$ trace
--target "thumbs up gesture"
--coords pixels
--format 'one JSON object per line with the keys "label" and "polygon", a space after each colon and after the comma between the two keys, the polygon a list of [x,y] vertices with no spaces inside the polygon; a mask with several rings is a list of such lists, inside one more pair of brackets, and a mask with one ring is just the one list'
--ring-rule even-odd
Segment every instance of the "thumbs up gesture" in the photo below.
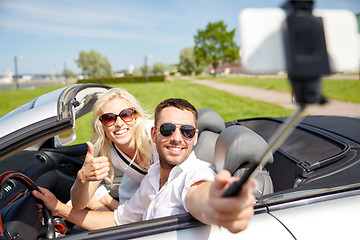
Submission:
{"label": "thumbs up gesture", "polygon": [[94,157],[94,146],[91,142],[87,142],[88,147],[88,151],[86,155],[84,163],[81,169],[79,170],[78,175],[79,180],[83,183],[85,182],[94,181],[100,181],[108,176],[108,173],[110,169],[109,166],[109,160],[107,157],[103,156],[98,157]]}

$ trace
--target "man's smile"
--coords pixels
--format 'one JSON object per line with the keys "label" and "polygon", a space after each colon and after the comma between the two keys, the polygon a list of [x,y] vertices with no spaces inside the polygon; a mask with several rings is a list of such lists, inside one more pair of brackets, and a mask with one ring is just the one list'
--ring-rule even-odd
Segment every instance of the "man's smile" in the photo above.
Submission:
{"label": "man's smile", "polygon": [[166,148],[171,151],[173,152],[177,152],[176,153],[184,149],[183,147],[179,146],[167,146]]}

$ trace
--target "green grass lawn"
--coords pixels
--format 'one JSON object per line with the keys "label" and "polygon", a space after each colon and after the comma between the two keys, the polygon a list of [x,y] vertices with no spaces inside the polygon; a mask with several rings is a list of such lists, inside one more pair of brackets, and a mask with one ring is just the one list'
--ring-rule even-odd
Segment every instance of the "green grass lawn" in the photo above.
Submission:
{"label": "green grass lawn", "polygon": [[334,99],[351,102],[360,103],[360,80],[353,80],[331,79],[325,79],[327,80],[323,80],[323,91],[325,96],[329,98]]}
{"label": "green grass lawn", "polygon": [[[360,103],[360,80],[356,79],[326,79],[322,80],[323,94],[328,98],[344,101]],[[195,78],[202,79],[206,79],[213,80],[230,84],[250,86],[273,90],[281,91],[286,92],[291,92],[291,87],[288,79],[282,78],[271,78],[249,77],[225,77],[219,76],[214,78],[207,76],[204,76]]]}
{"label": "green grass lawn", "polygon": [[[186,99],[194,105],[198,109],[206,107],[212,108],[216,111],[223,117],[225,121],[231,121],[236,119],[266,116],[280,117],[290,115],[291,111],[275,105],[248,99],[233,95],[226,92],[181,80],[175,78],[173,82],[169,83],[165,82],[153,83],[142,83],[124,84],[110,85],[113,87],[120,87],[126,89],[131,93],[142,103],[143,107],[148,113],[152,114],[157,104],[166,99],[171,97],[182,98]],[[60,88],[61,86],[55,86],[51,87],[42,87],[32,90],[17,90],[1,91],[0,117],[8,112],[28,102],[38,96],[47,92]],[[92,115],[88,114],[76,121],[76,130],[78,137],[75,143],[82,143],[91,139],[92,132],[91,123]]]}
{"label": "green grass lawn", "polygon": [[194,105],[198,109],[206,107],[212,108],[216,111],[223,117],[225,121],[230,121],[238,118],[267,116],[286,116],[292,111],[285,110],[284,108],[271,104],[255,101],[230,94],[226,92],[213,89],[208,87],[190,83],[186,81],[176,79],[170,83],[135,84],[114,85],[113,87],[123,87],[133,94],[139,101],[143,103],[145,109],[149,111],[153,111],[157,104],[161,101],[171,97],[182,98],[186,99]]}
{"label": "green grass lawn", "polygon": [[[179,79],[174,79],[174,81],[170,83],[163,82],[157,83],[139,83],[110,85],[113,87],[117,87],[124,88],[135,96],[142,104],[145,111],[152,115],[157,104],[168,98],[183,98],[189,101],[198,109],[206,107],[212,108],[216,111],[223,117],[224,121],[232,121],[236,119],[245,118],[268,116],[278,117],[290,115],[292,111],[283,108],[276,105],[255,101],[230,94],[226,92],[217,90],[197,84],[190,83]],[[91,127],[92,115],[88,114],[80,119],[76,123],[76,131],[79,137],[75,143],[80,143],[91,139]]]}

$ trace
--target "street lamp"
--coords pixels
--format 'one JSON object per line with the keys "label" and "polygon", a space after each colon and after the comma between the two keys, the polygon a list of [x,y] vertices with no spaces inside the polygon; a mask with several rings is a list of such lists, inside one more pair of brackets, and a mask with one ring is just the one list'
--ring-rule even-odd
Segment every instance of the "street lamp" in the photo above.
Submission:
{"label": "street lamp", "polygon": [[18,73],[18,66],[17,61],[18,59],[22,59],[24,57],[22,56],[14,56],[15,73],[15,77],[16,89],[19,89]]}
{"label": "street lamp", "polygon": [[149,81],[147,64],[148,59],[152,59],[154,57],[151,55],[146,55],[144,58],[145,72],[146,83]]}
{"label": "street lamp", "polygon": [[68,77],[67,72],[67,64],[65,60],[64,62],[64,77],[66,82]]}

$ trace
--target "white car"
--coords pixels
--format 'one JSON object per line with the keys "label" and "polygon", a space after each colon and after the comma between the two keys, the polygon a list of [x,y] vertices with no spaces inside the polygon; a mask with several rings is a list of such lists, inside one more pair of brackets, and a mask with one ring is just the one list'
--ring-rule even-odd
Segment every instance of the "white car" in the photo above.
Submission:
{"label": "white car", "polygon": [[[78,233],[71,229],[62,239],[86,239],[90,238],[107,239],[123,239],[134,238],[157,239],[334,239],[357,236],[357,226],[360,210],[360,173],[360,118],[332,116],[310,116],[305,118],[285,142],[273,155],[272,163],[267,164],[264,171],[258,177],[260,183],[255,208],[255,214],[246,230],[237,234],[233,234],[222,228],[202,224],[189,214],[183,214],[94,231],[85,231]],[[63,146],[74,138],[74,132],[62,138],[59,134],[73,129],[75,119],[89,112],[98,94],[107,90],[107,86],[95,84],[80,84],[63,88],[41,96],[23,106],[0,118],[0,126],[8,126],[0,128],[0,180],[2,188],[0,196],[1,219],[0,226],[2,239],[8,239],[17,235],[25,239],[55,236],[52,219],[48,217],[47,225],[40,222],[39,212],[35,200],[30,194],[26,194],[26,189],[33,189],[33,184],[50,189],[63,203],[69,200],[70,189],[83,162],[87,148],[85,144],[70,146]],[[272,134],[284,120],[272,118],[238,119],[227,123],[221,123],[221,117],[209,109],[199,109],[199,142],[195,149],[201,158],[212,162],[218,150],[226,153],[220,162],[234,173],[261,149]],[[212,142],[206,150],[202,152],[200,144],[204,141]],[[255,136],[255,140],[242,141],[244,133]],[[244,150],[249,156],[237,158],[244,155]]]}

